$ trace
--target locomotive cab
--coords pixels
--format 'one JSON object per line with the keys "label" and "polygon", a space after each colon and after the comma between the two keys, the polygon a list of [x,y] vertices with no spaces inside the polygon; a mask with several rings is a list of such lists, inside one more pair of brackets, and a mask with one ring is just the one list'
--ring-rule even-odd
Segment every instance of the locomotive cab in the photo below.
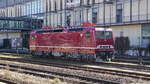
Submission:
{"label": "locomotive cab", "polygon": [[108,29],[102,28],[95,28],[95,32],[96,44],[96,54],[97,58],[99,58],[103,60],[109,61],[113,58],[114,48],[113,46],[114,44],[113,38],[112,29],[106,28]]}

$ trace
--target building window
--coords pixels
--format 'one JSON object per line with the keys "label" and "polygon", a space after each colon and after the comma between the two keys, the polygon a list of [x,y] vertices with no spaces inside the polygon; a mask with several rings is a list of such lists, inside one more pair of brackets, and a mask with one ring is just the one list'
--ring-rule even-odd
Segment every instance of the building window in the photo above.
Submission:
{"label": "building window", "polygon": [[80,15],[79,16],[80,22],[81,24],[83,20],[82,17],[82,10],[80,10]]}
{"label": "building window", "polygon": [[87,0],[87,5],[90,5],[90,0]]}
{"label": "building window", "polygon": [[95,4],[95,0],[92,0],[92,4]]}
{"label": "building window", "polygon": [[[46,14],[48,11],[48,1],[46,0],[46,5],[45,3],[46,7]],[[47,17],[47,14],[46,15]]]}
{"label": "building window", "polygon": [[92,12],[92,23],[97,23],[97,17],[98,13],[97,12],[97,8],[94,8]]}
{"label": "building window", "polygon": [[150,24],[146,24],[141,26],[143,27],[142,32],[143,37],[150,37]]}
{"label": "building window", "polygon": [[62,0],[60,0],[60,10],[62,10],[63,9]]}
{"label": "building window", "polygon": [[51,0],[49,0],[49,11],[51,11]]}
{"label": "building window", "polygon": [[122,21],[122,17],[123,9],[122,4],[117,4],[116,9],[116,21],[117,23],[121,23]]}
{"label": "building window", "polygon": [[83,0],[80,0],[80,7],[83,3]]}
{"label": "building window", "polygon": [[123,2],[123,0],[116,0],[116,2]]}
{"label": "building window", "polygon": [[67,0],[67,3],[72,3],[74,1],[72,0]]}
{"label": "building window", "polygon": [[143,24],[142,27],[142,47],[147,48],[149,46],[150,42],[150,24]]}
{"label": "building window", "polygon": [[87,39],[90,38],[90,32],[88,30],[85,34],[85,36]]}
{"label": "building window", "polygon": [[70,26],[71,20],[71,15],[72,14],[68,13],[67,18],[67,26]]}
{"label": "building window", "polygon": [[55,12],[57,9],[57,4],[55,0],[55,4],[54,6],[55,10],[54,8]]}
{"label": "building window", "polygon": [[62,17],[62,13],[60,13],[60,23],[61,27],[63,24],[62,21],[63,23],[62,19],[63,15]]}

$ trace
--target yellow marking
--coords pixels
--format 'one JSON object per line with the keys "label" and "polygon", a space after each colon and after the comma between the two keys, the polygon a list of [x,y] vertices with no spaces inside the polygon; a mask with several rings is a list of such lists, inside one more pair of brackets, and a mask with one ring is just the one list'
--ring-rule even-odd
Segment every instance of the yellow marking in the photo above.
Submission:
{"label": "yellow marking", "polygon": [[22,57],[10,55],[0,55],[0,57],[11,58],[20,58]]}
{"label": "yellow marking", "polygon": [[[117,62],[111,62],[109,63],[109,61],[107,64],[117,64],[124,65],[137,66],[141,66],[139,64],[129,63]],[[144,65],[142,66],[150,67],[149,65]]]}
{"label": "yellow marking", "polygon": [[99,69],[97,68],[102,69],[110,70],[121,71],[128,72],[141,74],[145,74],[150,75],[150,73],[148,72],[144,72],[132,70],[128,70],[116,68],[110,67],[112,68],[108,68],[100,66],[95,66],[91,65],[93,66],[89,65],[83,65],[84,67],[91,68],[95,68]]}

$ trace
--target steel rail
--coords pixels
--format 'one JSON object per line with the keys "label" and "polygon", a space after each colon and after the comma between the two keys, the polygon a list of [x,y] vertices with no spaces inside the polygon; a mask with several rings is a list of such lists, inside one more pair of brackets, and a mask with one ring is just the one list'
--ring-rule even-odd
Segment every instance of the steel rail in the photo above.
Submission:
{"label": "steel rail", "polygon": [[17,84],[17,83],[10,80],[4,79],[5,78],[0,78],[0,82],[8,84]]}
{"label": "steel rail", "polygon": [[[106,73],[107,72],[109,74],[123,76],[137,78],[148,80],[150,80],[150,75],[148,74],[138,73],[125,71],[113,70],[109,69],[111,70],[108,69],[98,68],[85,67],[76,65],[64,64],[56,63],[44,62],[35,60],[23,59],[6,58],[0,57],[1,60],[15,61],[27,63],[38,64],[40,65],[51,66],[65,68],[77,70],[82,70],[92,72],[102,73]],[[126,68],[137,69],[145,69],[150,70],[150,67],[143,66],[133,65],[135,66],[131,65],[127,65],[117,64],[106,63],[102,63],[100,64],[105,64],[110,65],[122,67],[125,66]]]}
{"label": "steel rail", "polygon": [[[4,69],[4,68],[9,66],[9,70],[13,71],[17,71],[18,73],[18,69],[21,69],[21,73],[31,74],[32,75],[49,78],[56,78],[56,77],[57,76],[61,76],[57,78],[59,78],[62,80],[66,80],[70,82],[71,81],[78,83],[77,82],[79,83],[77,84],[88,84],[95,83],[110,84],[121,84],[116,82],[111,81],[98,79],[94,78],[81,76],[77,75],[73,75],[64,73],[57,72],[45,70],[43,70],[32,68],[27,67],[18,65],[14,65],[10,64],[0,63],[1,68],[0,66],[0,68]],[[65,77],[74,79],[78,79],[82,81],[76,81],[65,79],[63,78]],[[44,74],[39,74],[41,73],[46,73]],[[57,75],[55,76],[51,76],[53,75]],[[48,75],[51,74],[52,74],[52,75]]]}
{"label": "steel rail", "polygon": [[[93,65],[102,66],[100,65],[104,66],[103,65],[109,66],[113,67],[112,66],[120,68],[123,67],[131,69],[137,69],[141,70],[142,69],[146,70],[150,70],[150,66],[143,65],[133,64],[124,64],[118,63],[104,62],[100,62],[98,63],[82,63],[85,64]],[[51,64],[53,63],[51,62],[44,62],[37,59],[32,58],[34,59],[27,59],[13,58],[4,57],[0,57],[0,60],[16,61],[21,62],[28,63],[29,62],[34,64],[47,65],[47,66]],[[59,63],[55,63],[55,66],[59,65],[63,65]],[[69,66],[69,65],[70,64],[66,65]]]}
{"label": "steel rail", "polygon": [[[115,75],[123,76],[135,78],[139,79],[150,80],[150,74],[137,73],[132,71],[133,72],[127,71],[115,70],[111,69],[99,68],[95,68],[82,66],[76,65],[64,64],[56,63],[44,62],[35,60],[23,59],[15,59],[9,58],[7,59],[2,59],[5,60],[14,61],[26,63],[36,64],[40,65],[49,66],[57,67],[71,69],[76,70],[80,70],[92,72],[101,73],[105,73]],[[143,67],[145,66],[140,66]],[[131,67],[133,67],[132,65]],[[139,67],[138,65],[137,67]]]}

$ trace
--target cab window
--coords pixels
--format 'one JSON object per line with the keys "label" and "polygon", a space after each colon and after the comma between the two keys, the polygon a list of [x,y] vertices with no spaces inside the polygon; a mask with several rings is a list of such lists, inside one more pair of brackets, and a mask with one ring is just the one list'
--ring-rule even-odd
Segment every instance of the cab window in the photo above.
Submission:
{"label": "cab window", "polygon": [[87,38],[90,38],[90,32],[88,30],[85,34],[86,39]]}
{"label": "cab window", "polygon": [[35,39],[35,35],[31,35],[31,39]]}
{"label": "cab window", "polygon": [[103,38],[110,39],[112,38],[112,32],[110,31],[96,31],[96,38],[105,39]]}

